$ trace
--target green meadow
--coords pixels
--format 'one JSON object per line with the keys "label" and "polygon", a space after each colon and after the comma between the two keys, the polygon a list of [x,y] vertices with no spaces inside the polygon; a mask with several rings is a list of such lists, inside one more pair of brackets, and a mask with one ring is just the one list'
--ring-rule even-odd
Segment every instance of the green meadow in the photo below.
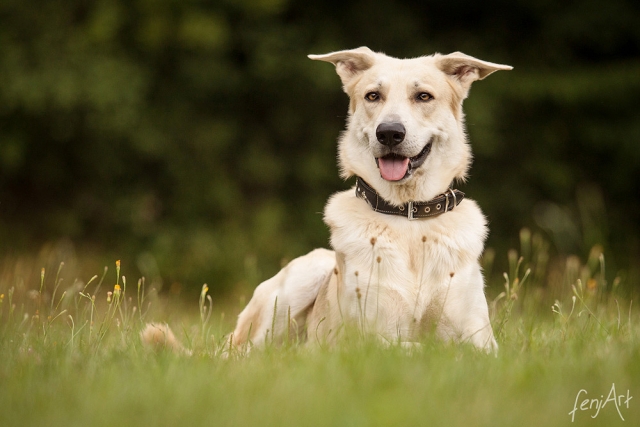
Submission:
{"label": "green meadow", "polygon": [[[198,298],[176,298],[155,292],[142,278],[135,281],[126,278],[126,261],[115,263],[92,277],[70,277],[63,263],[55,271],[41,270],[24,260],[5,260],[0,273],[0,426],[173,426],[180,425],[249,426],[310,425],[326,426],[426,425],[449,426],[594,426],[637,425],[640,418],[640,333],[638,312],[628,286],[618,276],[607,281],[605,258],[596,246],[587,259],[570,258],[550,261],[543,242],[524,230],[521,236],[521,249],[508,252],[509,270],[503,274],[492,273],[493,253],[486,252],[482,262],[490,283],[487,292],[494,330],[501,349],[496,356],[481,353],[468,346],[425,338],[420,347],[409,350],[393,345],[383,348],[363,336],[332,348],[310,347],[295,341],[251,351],[229,348],[228,334],[246,298],[212,299],[205,284]],[[138,334],[149,321],[167,321],[183,345],[193,351],[190,356],[144,347]]]}

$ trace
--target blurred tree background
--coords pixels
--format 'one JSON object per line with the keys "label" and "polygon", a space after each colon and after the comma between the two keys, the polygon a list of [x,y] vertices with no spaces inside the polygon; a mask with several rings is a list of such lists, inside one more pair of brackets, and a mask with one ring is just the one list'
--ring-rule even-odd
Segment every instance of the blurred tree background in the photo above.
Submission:
{"label": "blurred tree background", "polygon": [[205,282],[220,293],[238,286],[250,287],[279,269],[281,262],[329,242],[321,214],[328,195],[352,185],[337,178],[335,141],[344,124],[348,102],[331,65],[309,61],[305,55],[361,46],[403,57],[459,50],[488,61],[514,65],[514,71],[498,73],[474,85],[466,106],[468,130],[475,155],[470,182],[461,189],[478,201],[490,220],[490,244],[500,256],[517,243],[518,230],[525,225],[546,233],[558,253],[586,255],[595,243],[604,247],[609,267],[637,279],[640,262],[640,3],[632,0],[536,1],[406,1],[180,0],[2,0],[0,8],[0,256],[33,252],[50,243],[105,263],[121,258],[135,264],[139,273],[196,290]]}

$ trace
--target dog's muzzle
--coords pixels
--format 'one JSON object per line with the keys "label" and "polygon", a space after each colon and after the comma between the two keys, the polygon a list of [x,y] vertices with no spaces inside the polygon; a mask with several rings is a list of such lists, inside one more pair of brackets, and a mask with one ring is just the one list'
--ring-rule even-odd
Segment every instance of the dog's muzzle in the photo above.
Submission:
{"label": "dog's muzzle", "polygon": [[[430,153],[434,138],[433,136],[429,141],[417,155],[412,157],[408,157],[392,152],[384,156],[376,158],[376,163],[380,171],[382,178],[388,181],[400,181],[408,177],[418,168],[422,165]],[[404,132],[400,141],[392,145],[391,143],[396,141],[396,139],[400,139],[398,131],[388,130],[383,139],[388,143],[386,145],[391,148],[398,144],[404,140]],[[379,133],[377,130],[376,134],[381,144]],[[379,130],[385,122],[378,127]]]}

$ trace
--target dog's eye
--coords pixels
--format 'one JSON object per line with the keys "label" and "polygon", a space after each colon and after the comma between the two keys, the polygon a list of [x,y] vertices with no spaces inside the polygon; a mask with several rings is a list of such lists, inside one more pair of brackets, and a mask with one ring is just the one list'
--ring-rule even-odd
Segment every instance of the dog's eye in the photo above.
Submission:
{"label": "dog's eye", "polygon": [[435,98],[431,95],[432,94],[425,92],[421,92],[423,93],[419,93],[416,98],[417,98],[418,101],[426,102],[431,100]]}
{"label": "dog's eye", "polygon": [[370,92],[365,95],[365,99],[368,101],[373,102],[378,101],[380,98],[380,96],[378,92]]}

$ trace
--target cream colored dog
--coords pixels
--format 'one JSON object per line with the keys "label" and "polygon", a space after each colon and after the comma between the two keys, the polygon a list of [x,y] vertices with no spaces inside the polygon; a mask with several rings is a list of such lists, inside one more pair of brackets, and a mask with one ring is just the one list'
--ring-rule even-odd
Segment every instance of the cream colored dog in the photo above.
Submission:
{"label": "cream colored dog", "polygon": [[470,343],[479,348],[494,352],[497,348],[490,323],[479,261],[487,232],[485,218],[476,203],[450,187],[453,181],[464,181],[471,161],[471,151],[466,139],[462,106],[472,82],[482,79],[497,70],[509,70],[513,67],[482,61],[460,53],[427,56],[411,59],[397,59],[362,48],[320,55],[309,55],[311,59],[333,63],[350,100],[347,128],[339,140],[339,162],[342,178],[357,177],[356,188],[333,195],[325,206],[324,219],[330,229],[332,250],[318,249],[291,262],[275,276],[259,285],[249,303],[240,315],[232,339],[233,344],[259,346],[265,342],[280,341],[294,333],[310,342],[332,342],[350,327],[389,342],[413,342],[430,329],[443,339]]}

